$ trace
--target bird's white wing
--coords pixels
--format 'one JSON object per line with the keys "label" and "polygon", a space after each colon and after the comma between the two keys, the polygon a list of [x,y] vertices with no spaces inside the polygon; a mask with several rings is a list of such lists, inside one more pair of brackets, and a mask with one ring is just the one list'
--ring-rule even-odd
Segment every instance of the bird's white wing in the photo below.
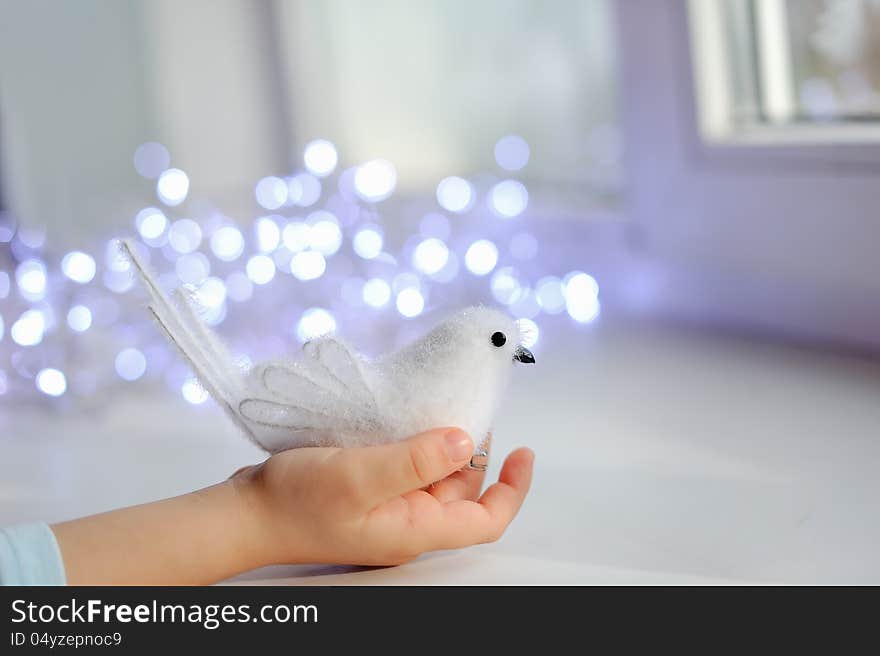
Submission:
{"label": "bird's white wing", "polygon": [[364,376],[363,363],[359,357],[348,346],[332,337],[324,337],[307,342],[303,347],[303,351],[319,369],[326,373],[328,377],[342,387],[345,393],[357,403],[374,410],[376,409],[376,400]]}
{"label": "bird's white wing", "polygon": [[248,420],[266,427],[287,429],[298,432],[311,432],[321,444],[340,435],[375,434],[381,430],[381,420],[375,400],[363,373],[364,362],[346,346],[330,336],[307,343],[304,347],[305,358],[300,362],[272,361],[260,365],[251,372],[251,385],[247,396],[239,405],[239,413]]}

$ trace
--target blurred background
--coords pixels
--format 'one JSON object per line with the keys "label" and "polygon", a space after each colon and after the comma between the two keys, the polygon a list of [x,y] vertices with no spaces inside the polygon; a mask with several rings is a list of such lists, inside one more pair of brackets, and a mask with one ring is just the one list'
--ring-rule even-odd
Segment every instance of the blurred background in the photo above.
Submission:
{"label": "blurred background", "polygon": [[262,454],[240,439],[153,325],[115,239],[133,235],[169,290],[183,284],[194,292],[206,319],[247,363],[296,351],[309,338],[335,329],[370,354],[399,346],[454,308],[477,302],[503,306],[525,327],[539,366],[519,370],[496,429],[496,450],[527,443],[539,452],[535,490],[521,517],[500,544],[424,559],[396,570],[287,569],[253,576],[309,582],[443,582],[880,581],[878,497],[880,353],[880,3],[873,0],[438,0],[357,2],[353,0],[81,0],[74,2],[0,0],[0,523],[39,517],[51,521],[182,492],[216,481]]}

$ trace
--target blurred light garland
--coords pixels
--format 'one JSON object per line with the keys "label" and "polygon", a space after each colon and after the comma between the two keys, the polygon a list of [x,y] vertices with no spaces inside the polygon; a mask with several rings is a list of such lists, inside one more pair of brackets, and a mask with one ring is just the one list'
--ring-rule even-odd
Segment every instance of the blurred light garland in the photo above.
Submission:
{"label": "blurred light garland", "polygon": [[[527,346],[534,347],[541,335],[537,317],[565,314],[577,323],[592,323],[600,313],[599,284],[584,271],[544,272],[531,281],[519,269],[538,255],[540,242],[527,225],[529,192],[521,181],[508,177],[528,164],[529,146],[520,136],[508,135],[498,141],[493,152],[503,176],[445,177],[409,237],[394,249],[387,238],[378,207],[395,193],[399,176],[392,162],[379,159],[340,171],[337,147],[323,138],[304,146],[303,169],[288,176],[266,176],[256,183],[253,197],[263,212],[247,226],[216,213],[194,218],[178,216],[175,209],[185,203],[191,191],[187,172],[171,166],[171,155],[163,145],[151,141],[136,148],[133,166],[143,178],[154,179],[157,205],[142,208],[131,220],[144,256],[151,261],[167,291],[182,284],[194,294],[206,322],[217,327],[234,314],[237,320],[219,330],[237,352],[263,357],[293,350],[291,345],[343,327],[348,338],[375,332],[386,338],[405,337],[406,322],[441,306],[484,300],[503,305],[519,320]],[[91,250],[47,253],[45,232],[17,227],[9,215],[0,217],[0,398],[61,403],[146,379],[165,382],[190,404],[202,404],[208,396],[159,335],[143,308],[128,265],[110,238]],[[488,231],[487,222],[504,225]]]}

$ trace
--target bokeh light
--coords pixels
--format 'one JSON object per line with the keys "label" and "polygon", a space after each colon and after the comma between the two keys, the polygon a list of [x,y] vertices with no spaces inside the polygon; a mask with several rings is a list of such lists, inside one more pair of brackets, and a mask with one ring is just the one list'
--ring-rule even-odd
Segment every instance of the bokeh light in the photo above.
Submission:
{"label": "bokeh light", "polygon": [[179,253],[184,254],[192,252],[199,248],[202,238],[202,232],[200,226],[193,219],[184,218],[176,221],[170,227],[168,239],[170,245],[172,249]]}
{"label": "bokeh light", "polygon": [[557,314],[561,312],[565,309],[566,302],[562,282],[559,278],[552,276],[548,276],[539,280],[535,287],[535,293],[538,303],[544,312],[550,314]]}
{"label": "bokeh light", "polygon": [[61,267],[62,271],[66,277],[73,281],[81,284],[85,284],[91,281],[94,277],[96,273],[96,264],[94,259],[88,254],[78,251],[74,251],[65,255],[61,263]]}
{"label": "bokeh light", "polygon": [[369,306],[376,308],[384,307],[390,301],[391,295],[391,288],[387,282],[380,278],[373,278],[365,282],[362,290],[363,300]]}
{"label": "bokeh light", "polygon": [[66,319],[70,329],[76,332],[83,332],[89,329],[92,324],[92,314],[89,308],[83,305],[75,305],[68,311]]}
{"label": "bokeh light", "polygon": [[298,279],[304,281],[314,280],[321,277],[324,273],[326,269],[326,261],[323,255],[316,251],[303,251],[295,254],[292,258],[290,265],[291,273]]}
{"label": "bokeh light", "polygon": [[309,246],[310,240],[309,236],[310,230],[310,226],[303,222],[299,221],[293,221],[285,226],[282,232],[282,240],[285,248],[294,253],[304,250]]}
{"label": "bokeh light", "polygon": [[203,253],[195,252],[179,257],[175,263],[175,272],[179,280],[183,283],[197,285],[203,282],[210,274],[211,268],[210,261]]}
{"label": "bokeh light", "polygon": [[297,336],[302,343],[325,335],[336,331],[336,320],[330,312],[320,307],[314,307],[306,310],[297,323],[296,328],[296,332]]}
{"label": "bokeh light", "polygon": [[300,173],[289,179],[287,183],[288,187],[288,203],[301,207],[309,207],[316,203],[320,198],[322,191],[321,182],[314,176],[308,173]]}
{"label": "bokeh light", "polygon": [[216,326],[223,322],[227,316],[228,310],[227,304],[225,302],[214,307],[204,308],[200,313],[200,317],[208,326]]}
{"label": "bokeh light", "polygon": [[599,298],[599,285],[593,277],[583,272],[575,271],[566,276],[564,283],[565,308],[571,318],[581,323],[591,323],[599,316],[601,309]]}
{"label": "bokeh light", "polygon": [[320,210],[309,215],[308,220],[309,229],[308,234],[308,241],[311,248],[326,256],[332,255],[338,251],[342,242],[342,232],[339,226],[339,222],[333,214],[324,210]]}
{"label": "bokeh light", "polygon": [[449,211],[456,213],[461,213],[465,212],[471,208],[475,201],[475,191],[472,184],[461,177],[453,176],[444,179],[439,183],[436,192],[437,199],[440,206]]}
{"label": "bokeh light", "polygon": [[259,254],[252,257],[248,260],[246,267],[247,276],[254,284],[263,285],[269,283],[274,277],[276,273],[276,268],[274,260],[266,255]]}
{"label": "bokeh light", "polygon": [[422,313],[425,305],[425,301],[423,296],[419,289],[415,287],[407,287],[398,293],[396,301],[396,306],[399,313],[406,318],[412,318],[417,316]]}
{"label": "bokeh light", "polygon": [[573,297],[588,296],[599,297],[599,286],[594,277],[581,271],[573,271],[566,275],[563,281],[565,290],[566,297]]}
{"label": "bokeh light", "polygon": [[16,280],[21,296],[27,300],[32,302],[41,300],[46,294],[47,274],[45,265],[42,261],[35,259],[29,259],[20,263],[16,269]]}
{"label": "bokeh light", "polygon": [[159,199],[168,206],[176,206],[182,203],[187,197],[190,183],[187,174],[179,169],[173,168],[163,171],[159,176],[156,189]]}
{"label": "bokeh light", "polygon": [[412,258],[413,267],[429,275],[435,274],[441,271],[447,263],[449,256],[449,251],[445,243],[439,239],[435,238],[429,238],[419,243],[414,250]]}
{"label": "bokeh light", "polygon": [[46,236],[46,232],[45,228],[37,226],[20,226],[15,236],[16,240],[29,249],[36,250],[42,248],[45,243]]}
{"label": "bokeh light", "polygon": [[362,199],[372,202],[379,202],[391,196],[396,186],[397,180],[397,172],[393,165],[388,160],[373,160],[362,165],[357,168],[354,179],[355,191]]}
{"label": "bokeh light", "polygon": [[257,219],[254,226],[257,248],[261,253],[269,253],[275,250],[279,246],[281,239],[281,231],[278,224],[270,217],[262,217]]}
{"label": "bokeh light", "polygon": [[181,394],[185,401],[193,405],[199,405],[208,400],[209,394],[195,377],[188,377],[183,383],[181,387]]}
{"label": "bokeh light", "polygon": [[365,259],[373,259],[377,257],[381,254],[384,243],[383,233],[378,226],[365,226],[356,232],[353,239],[353,248],[356,254]]}
{"label": "bokeh light", "polygon": [[515,135],[508,135],[498,140],[494,149],[494,153],[496,161],[500,167],[508,171],[516,171],[525,167],[529,160],[530,154],[530,150],[527,142],[522,137]]}
{"label": "bokeh light", "polygon": [[601,310],[601,306],[598,298],[590,296],[585,298],[566,300],[566,310],[571,318],[581,323],[592,323],[599,315]]}
{"label": "bokeh light", "polygon": [[540,312],[541,308],[537,300],[535,293],[528,287],[523,287],[522,291],[518,299],[510,305],[510,312],[515,316],[531,319],[534,319]]}
{"label": "bokeh light", "polygon": [[134,276],[128,271],[120,271],[106,270],[103,274],[102,281],[105,287],[115,293],[120,294],[127,292],[134,286],[135,280]]}
{"label": "bokeh light", "polygon": [[495,268],[498,258],[498,250],[494,243],[488,240],[478,240],[470,245],[467,250],[465,256],[465,267],[474,274],[481,276],[489,273]]}
{"label": "bokeh light", "polygon": [[244,239],[240,230],[233,226],[224,226],[215,231],[212,235],[210,242],[211,250],[217,258],[223,261],[230,262],[235,260],[243,253],[244,247]]}
{"label": "bokeh light", "polygon": [[139,175],[145,178],[154,179],[170,166],[170,155],[166,147],[160,143],[154,142],[147,142],[138,146],[134,153],[133,158],[134,166]]}
{"label": "bokeh light", "polygon": [[206,309],[210,310],[219,308],[225,303],[227,291],[225,282],[215,277],[209,277],[195,288],[193,296],[197,303]]}
{"label": "bokeh light", "polygon": [[259,205],[264,208],[270,210],[275,210],[281,207],[287,202],[289,193],[288,184],[280,178],[275,176],[267,176],[258,181],[255,188],[255,197]]}
{"label": "bokeh light", "polygon": [[305,166],[310,172],[316,176],[321,177],[327,176],[335,170],[338,162],[338,154],[334,145],[329,141],[322,139],[318,139],[312,141],[307,144],[304,150],[304,162]]}
{"label": "bokeh light", "polygon": [[160,239],[168,226],[168,220],[162,211],[154,207],[148,207],[139,211],[135,219],[135,224],[138,231],[142,238],[148,241],[154,241]]}
{"label": "bokeh light", "polygon": [[57,369],[53,368],[44,368],[37,373],[35,380],[37,388],[46,395],[57,397],[63,395],[67,389],[67,382],[64,373]]}
{"label": "bokeh light", "polygon": [[495,215],[504,218],[511,218],[520,214],[526,209],[528,202],[528,191],[522,183],[514,180],[504,180],[494,185],[489,192],[489,207]]}
{"label": "bokeh light", "polygon": [[[154,142],[141,145],[135,153],[135,167],[140,175],[153,178],[161,203],[139,209],[134,216],[139,254],[160,272],[159,285],[168,292],[181,285],[193,299],[202,320],[215,326],[231,314],[239,329],[253,310],[277,317],[281,326],[294,326],[297,337],[303,340],[335,329],[338,321],[356,321],[366,307],[393,311],[383,319],[400,325],[401,319],[421,316],[431,306],[490,296],[520,322],[523,344],[531,347],[539,337],[536,321],[542,313],[589,324],[600,315],[599,284],[584,271],[555,272],[555,253],[539,253],[540,225],[489,222],[483,235],[473,232],[490,212],[505,219],[522,215],[528,209],[529,192],[521,182],[484,172],[473,180],[449,175],[437,184],[435,212],[430,210],[432,198],[401,204],[402,222],[391,236],[382,230],[383,213],[361,201],[380,202],[395,193],[399,175],[390,162],[378,159],[342,170],[336,146],[324,139],[315,139],[302,150],[304,168],[287,176],[268,176],[257,183],[253,191],[264,212],[245,231],[207,204],[193,206],[193,219],[174,217],[169,207],[189,199],[190,182],[183,170],[171,168],[167,148]],[[148,370],[161,375],[191,403],[202,403],[209,395],[181,364],[174,376],[167,375],[174,353],[160,340],[134,348],[144,326],[130,313],[135,305],[108,292],[125,293],[138,281],[114,239],[95,257],[83,251],[40,253],[49,241],[44,228],[21,227],[9,213],[0,213],[0,242],[9,242],[11,258],[0,272],[0,299],[14,292],[31,305],[0,317],[0,340],[8,338],[16,377],[8,379],[2,370],[2,391],[16,379],[35,381],[34,371],[51,365],[75,394],[97,392],[108,367],[81,367],[75,339],[85,347],[104,341],[119,377],[128,381],[142,378]],[[508,135],[495,144],[495,159],[503,171],[519,171],[529,163],[530,147],[520,136]],[[283,349],[283,340],[267,334],[254,356],[260,358]],[[314,283],[289,293],[287,275]],[[255,288],[276,281],[278,289],[255,296]],[[67,280],[87,284],[97,276],[104,284],[78,289]],[[49,372],[44,388],[59,389],[57,375]],[[479,188],[479,218],[457,217],[475,208]],[[460,267],[485,280],[460,280]],[[306,299],[322,304],[298,315]],[[468,289],[434,287],[455,281]],[[91,339],[74,334],[101,329]],[[351,251],[339,252],[350,236]],[[242,309],[232,303],[255,303]]]}
{"label": "bokeh light", "polygon": [[28,309],[10,326],[10,336],[14,342],[22,346],[33,346],[38,344],[42,341],[46,327],[46,321],[42,312],[35,309]]}
{"label": "bokeh light", "polygon": [[144,354],[139,350],[135,348],[126,348],[119,352],[116,357],[114,363],[116,371],[120,378],[127,381],[134,381],[142,377],[146,370],[147,363]]}
{"label": "bokeh light", "polygon": [[507,305],[514,303],[518,300],[522,292],[522,288],[520,283],[518,274],[514,268],[510,267],[504,267],[496,271],[491,278],[490,287],[494,298],[500,303]]}

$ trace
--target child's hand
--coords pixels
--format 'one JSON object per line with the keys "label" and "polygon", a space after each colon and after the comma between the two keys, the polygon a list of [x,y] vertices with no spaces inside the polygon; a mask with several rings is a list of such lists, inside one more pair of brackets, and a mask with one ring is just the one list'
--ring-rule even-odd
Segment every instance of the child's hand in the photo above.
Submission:
{"label": "child's hand", "polygon": [[260,564],[321,562],[372,565],[388,565],[406,562],[427,551],[456,548],[498,539],[521,507],[531,482],[533,454],[528,448],[515,451],[506,459],[498,481],[475,502],[483,481],[483,472],[462,469],[473,453],[473,444],[465,433],[456,429],[437,429],[395,444],[361,448],[302,448],[276,454],[262,464],[237,472],[231,481],[246,504],[251,527],[251,548]]}
{"label": "child's hand", "polygon": [[238,573],[268,564],[313,562],[381,565],[403,563],[426,551],[459,547],[498,539],[521,505],[531,482],[533,455],[527,448],[510,454],[496,483],[475,502],[483,480],[482,472],[461,470],[471,457],[473,446],[462,431],[441,428],[391,445],[352,449],[304,448],[277,454],[260,465],[240,471],[231,480],[181,496],[52,525],[63,559],[69,584],[201,584],[217,582]]}

